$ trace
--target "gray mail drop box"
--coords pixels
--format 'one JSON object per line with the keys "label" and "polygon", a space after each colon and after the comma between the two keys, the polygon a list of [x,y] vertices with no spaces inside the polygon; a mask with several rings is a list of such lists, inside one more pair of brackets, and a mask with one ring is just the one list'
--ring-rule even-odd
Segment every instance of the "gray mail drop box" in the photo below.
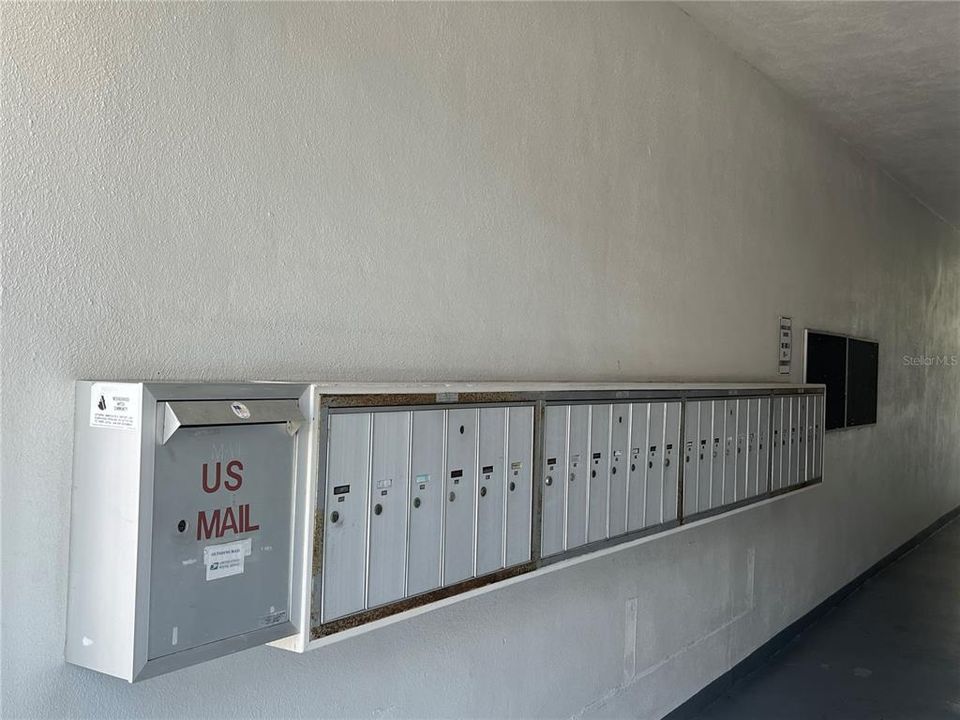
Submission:
{"label": "gray mail drop box", "polygon": [[298,462],[309,428],[299,407],[307,386],[279,384],[220,385],[81,382],[77,384],[69,595],[66,649],[66,660],[131,682],[296,633],[290,615],[292,524]]}

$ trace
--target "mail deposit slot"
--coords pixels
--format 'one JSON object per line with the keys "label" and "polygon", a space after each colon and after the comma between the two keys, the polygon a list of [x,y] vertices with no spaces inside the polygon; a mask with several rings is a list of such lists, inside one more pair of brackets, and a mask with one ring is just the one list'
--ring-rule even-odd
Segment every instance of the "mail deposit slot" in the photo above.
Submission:
{"label": "mail deposit slot", "polygon": [[77,417],[71,538],[71,571],[66,652],[68,661],[133,681],[288,635],[296,630],[290,619],[290,574],[293,495],[300,433],[305,424],[297,402],[298,386],[220,386],[117,383],[80,383],[77,387]]}

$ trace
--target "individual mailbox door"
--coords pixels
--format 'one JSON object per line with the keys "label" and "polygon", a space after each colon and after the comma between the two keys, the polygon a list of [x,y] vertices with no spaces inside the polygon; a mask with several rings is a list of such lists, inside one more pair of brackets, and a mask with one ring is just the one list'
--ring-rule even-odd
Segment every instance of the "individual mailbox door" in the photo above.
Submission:
{"label": "individual mailbox door", "polygon": [[736,459],[736,470],[735,501],[743,500],[748,496],[749,480],[747,476],[747,453],[749,418],[749,399],[743,398],[736,401],[736,433],[735,437]]}
{"label": "individual mailbox door", "polygon": [[680,439],[681,425],[681,402],[670,402],[665,404],[664,411],[664,443],[663,466],[663,492],[661,500],[662,508],[662,522],[676,521],[678,514],[680,460],[682,452]]}
{"label": "individual mailbox door", "polygon": [[783,430],[784,408],[783,397],[774,397],[771,401],[772,414],[771,465],[770,486],[773,491],[779,490],[782,486],[783,470],[782,466],[786,440]]}
{"label": "individual mailbox door", "polygon": [[632,416],[629,457],[629,473],[627,493],[628,516],[627,525],[628,532],[639,530],[645,526],[646,483],[647,465],[646,457],[648,444],[649,415],[650,407],[648,403],[632,404]]}
{"label": "individual mailbox door", "polygon": [[698,477],[698,489],[697,512],[708,511],[711,507],[712,464],[713,450],[713,401],[699,401],[698,405],[699,425],[697,444]]}
{"label": "individual mailbox door", "polygon": [[412,596],[440,588],[442,533],[442,518],[444,498],[444,410],[420,410],[412,412],[412,427],[410,477],[411,481],[409,511],[409,544],[407,558],[407,595]]}
{"label": "individual mailbox door", "polygon": [[646,465],[647,469],[644,525],[648,526],[663,523],[663,478],[665,403],[649,403],[648,432],[646,455]]}
{"label": "individual mailbox door", "polygon": [[572,549],[582,545],[586,542],[587,491],[590,468],[589,451],[590,405],[571,405],[570,412],[568,454],[566,524],[566,549]]}
{"label": "individual mailbox door", "polygon": [[322,621],[326,622],[365,609],[367,500],[370,468],[370,439],[372,422],[370,413],[330,414],[328,424],[328,448],[325,484],[325,510],[322,594]]}
{"label": "individual mailbox door", "polygon": [[758,450],[758,456],[756,464],[758,493],[764,493],[769,490],[770,456],[770,416],[771,400],[768,396],[759,400],[759,417],[757,446]]}
{"label": "individual mailbox door", "polygon": [[724,404],[723,460],[724,464],[723,489],[723,505],[733,503],[737,498],[737,456],[736,451],[737,429],[737,400],[726,400]]}
{"label": "individual mailbox door", "polygon": [[569,421],[569,406],[547,405],[544,410],[543,435],[543,460],[541,486],[541,555],[545,557],[562,552],[564,548],[565,513],[567,453],[567,433]]}
{"label": "individual mailbox door", "polygon": [[789,479],[788,484],[793,485],[798,482],[800,469],[800,411],[801,405],[799,397],[794,396],[789,398],[789,424],[790,428],[788,445],[789,453],[788,477]]}
{"label": "individual mailbox door", "polygon": [[532,486],[533,440],[533,407],[511,407],[508,411],[507,479],[505,564],[507,567],[528,562],[531,558]]}
{"label": "individual mailbox door", "polygon": [[811,394],[806,397],[806,409],[804,422],[805,432],[805,455],[806,461],[804,471],[804,481],[811,481],[815,476],[815,433],[814,428],[816,409],[816,396]]}
{"label": "individual mailbox door", "polygon": [[683,513],[685,517],[691,516],[697,512],[699,488],[699,469],[700,465],[698,457],[699,435],[700,424],[699,419],[700,403],[696,401],[685,401],[684,406],[684,435],[682,452],[683,456]]}
{"label": "individual mailbox door", "polygon": [[796,398],[796,425],[797,447],[796,470],[794,478],[794,484],[800,484],[804,481],[806,454],[806,435],[805,431],[806,419],[806,397],[800,396]]}
{"label": "individual mailbox door", "polygon": [[[147,659],[151,660],[289,621],[289,564],[295,435],[288,423],[303,421],[295,401],[252,401],[247,404],[236,402],[166,402],[163,438],[155,449]],[[247,417],[266,424],[239,425],[231,405],[242,407]],[[114,599],[103,597],[105,607]]]}
{"label": "individual mailbox door", "polygon": [[607,404],[591,406],[590,465],[588,480],[588,514],[587,537],[588,542],[598,541],[606,538],[609,507],[609,459],[612,406]]}
{"label": "individual mailbox door", "polygon": [[478,466],[479,470],[477,501],[477,534],[476,573],[480,576],[503,568],[505,504],[505,474],[504,469],[506,453],[506,408],[481,408],[480,413],[479,446]]}
{"label": "individual mailbox door", "polygon": [[611,423],[610,463],[609,522],[609,536],[614,537],[625,534],[627,525],[627,490],[630,460],[629,455],[631,415],[631,406],[626,404],[617,404],[613,407]]}
{"label": "individual mailbox door", "polygon": [[797,433],[797,463],[798,469],[795,481],[797,484],[804,482],[807,470],[808,448],[806,424],[807,416],[807,396],[801,396],[797,398],[798,410]]}
{"label": "individual mailbox door", "polygon": [[754,497],[758,494],[757,483],[758,474],[757,469],[758,447],[759,398],[751,398],[745,400],[747,407],[747,428],[745,452],[746,456],[745,465],[745,497]]}
{"label": "individual mailbox door", "polygon": [[474,539],[476,508],[476,455],[478,408],[448,410],[446,441],[446,488],[443,560],[443,585],[449,585],[471,578],[474,573]]}
{"label": "individual mailbox door", "polygon": [[726,403],[722,400],[712,401],[711,458],[712,467],[711,472],[711,508],[718,508],[724,504],[724,476],[726,463],[724,449],[725,445]]}
{"label": "individual mailbox door", "polygon": [[408,460],[410,445],[410,412],[374,412],[373,418],[371,487],[369,501],[369,549],[367,595],[367,607],[375,607],[404,597],[406,560],[408,503]]}
{"label": "individual mailbox door", "polygon": [[813,475],[815,479],[822,477],[823,430],[824,395],[819,394],[814,397],[815,408],[814,413],[814,460]]}

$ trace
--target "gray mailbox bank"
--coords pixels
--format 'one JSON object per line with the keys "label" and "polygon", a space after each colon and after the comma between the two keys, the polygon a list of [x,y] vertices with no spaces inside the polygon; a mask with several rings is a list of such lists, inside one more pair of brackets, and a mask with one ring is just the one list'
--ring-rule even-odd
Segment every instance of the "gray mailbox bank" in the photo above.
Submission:
{"label": "gray mailbox bank", "polygon": [[77,383],[69,591],[66,656],[69,661],[131,682],[297,633],[290,616],[291,557],[295,489],[309,428],[299,407],[305,384],[163,384],[85,381]]}

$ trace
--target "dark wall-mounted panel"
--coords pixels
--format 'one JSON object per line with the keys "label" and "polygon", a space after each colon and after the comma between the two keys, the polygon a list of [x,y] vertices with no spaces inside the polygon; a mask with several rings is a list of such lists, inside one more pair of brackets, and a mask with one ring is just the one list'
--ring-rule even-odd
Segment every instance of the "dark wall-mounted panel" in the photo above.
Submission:
{"label": "dark wall-mounted panel", "polygon": [[878,362],[879,348],[878,343],[850,338],[848,342],[847,404],[846,423],[847,427],[875,423],[877,419],[877,410]]}
{"label": "dark wall-mounted panel", "polygon": [[826,384],[825,430],[829,430],[877,423],[878,365],[879,348],[878,343],[836,334],[817,332],[808,330],[806,334],[806,382]]}
{"label": "dark wall-mounted panel", "polygon": [[826,385],[825,429],[829,430],[845,427],[845,410],[847,399],[847,337],[808,331],[806,345],[806,383],[822,383]]}

